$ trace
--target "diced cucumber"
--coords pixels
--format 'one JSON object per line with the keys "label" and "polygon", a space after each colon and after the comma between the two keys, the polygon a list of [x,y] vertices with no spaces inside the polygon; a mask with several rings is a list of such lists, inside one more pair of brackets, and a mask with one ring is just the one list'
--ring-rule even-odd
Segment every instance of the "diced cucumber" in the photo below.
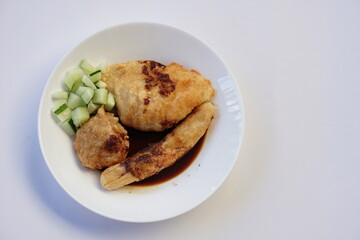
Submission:
{"label": "diced cucumber", "polygon": [[83,93],[81,95],[82,100],[87,104],[88,104],[93,97],[94,95],[94,90],[88,87],[87,87]]}
{"label": "diced cucumber", "polygon": [[86,107],[76,107],[71,113],[71,117],[75,126],[78,127],[85,123],[90,117],[89,113]]}
{"label": "diced cucumber", "polygon": [[84,86],[80,86],[75,93],[76,95],[81,96],[81,94],[89,87]]}
{"label": "diced cucumber", "polygon": [[71,115],[71,111],[68,107],[62,111],[61,112],[61,113],[56,114],[54,111],[54,114],[59,121],[59,122],[63,122],[69,119],[70,119]]}
{"label": "diced cucumber", "polygon": [[73,77],[75,81],[81,80],[81,79],[84,74],[83,70],[79,67],[75,67],[70,69],[66,72]]}
{"label": "diced cucumber", "polygon": [[81,81],[76,81],[71,90],[71,92],[75,93],[78,89],[80,86],[85,86],[85,84]]}
{"label": "diced cucumber", "polygon": [[69,94],[68,92],[64,91],[59,91],[52,93],[52,98],[55,99],[67,99]]}
{"label": "diced cucumber", "polygon": [[51,110],[52,112],[59,122],[62,122],[69,119],[71,111],[66,104],[66,100],[59,100],[52,106]]}
{"label": "diced cucumber", "polygon": [[99,88],[106,88],[107,84],[104,82],[100,80],[96,82],[95,85]]}
{"label": "diced cucumber", "polygon": [[65,121],[61,123],[60,122],[60,127],[69,135],[74,135],[76,131],[76,128],[74,124],[72,119]]}
{"label": "diced cucumber", "polygon": [[106,61],[105,60],[101,60],[97,66],[96,69],[98,69],[102,71],[103,72],[105,72],[106,68]]}
{"label": "diced cucumber", "polygon": [[55,111],[59,109],[64,103],[65,105],[67,101],[64,99],[62,99],[57,101],[52,105],[51,110],[54,114],[55,112]]}
{"label": "diced cucumber", "polygon": [[105,108],[107,111],[111,111],[115,105],[115,100],[113,95],[110,91],[108,94],[107,101],[106,105],[105,103]]}
{"label": "diced cucumber", "polygon": [[59,115],[61,113],[66,109],[68,108],[67,104],[65,103],[63,104],[59,107],[59,108],[54,111],[55,115]]}
{"label": "diced cucumber", "polygon": [[88,74],[94,72],[96,70],[94,66],[86,59],[85,59],[81,61],[80,64],[81,69]]}
{"label": "diced cucumber", "polygon": [[85,75],[82,77],[82,82],[87,86],[93,89],[97,89],[97,88],[93,82]]}
{"label": "diced cucumber", "polygon": [[100,106],[99,104],[94,104],[90,99],[90,101],[87,106],[87,109],[90,114],[96,111]]}
{"label": "diced cucumber", "polygon": [[92,100],[94,102],[92,103],[99,104],[104,104],[104,106],[107,102],[108,96],[108,91],[104,88],[98,88],[100,89],[96,89]]}
{"label": "diced cucumber", "polygon": [[74,109],[78,107],[82,107],[87,105],[86,104],[82,99],[81,97],[73,93],[71,93],[70,92],[69,97],[67,101],[67,104],[70,109]]}
{"label": "diced cucumber", "polygon": [[115,105],[115,100],[113,94],[107,91],[105,82],[101,81],[102,73],[106,71],[107,66],[105,60],[100,61],[96,67],[90,63],[87,59],[83,59],[78,66],[68,69],[64,78],[64,84],[67,90],[54,92],[51,97],[56,101],[51,110],[60,126],[64,131],[70,135],[75,134],[76,128],[82,125],[89,119],[90,113],[94,113],[102,104],[108,112],[113,109]]}
{"label": "diced cucumber", "polygon": [[96,74],[101,73],[101,69],[100,71],[99,69],[89,74],[90,77],[95,75]]}
{"label": "diced cucumber", "polygon": [[64,79],[64,83],[66,87],[70,90],[72,89],[76,81],[75,80],[70,74],[66,74],[65,78]]}
{"label": "diced cucumber", "polygon": [[89,74],[89,77],[92,81],[93,82],[99,81],[101,78],[101,70],[97,70]]}

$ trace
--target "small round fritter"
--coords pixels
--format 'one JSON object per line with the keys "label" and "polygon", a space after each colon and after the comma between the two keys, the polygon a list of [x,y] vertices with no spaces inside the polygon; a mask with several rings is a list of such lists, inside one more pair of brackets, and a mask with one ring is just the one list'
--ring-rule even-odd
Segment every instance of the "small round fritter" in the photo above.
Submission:
{"label": "small round fritter", "polygon": [[123,124],[144,131],[162,131],[172,127],[185,118],[197,106],[209,100],[214,96],[215,90],[213,89],[209,80],[195,70],[188,70],[176,63],[172,63],[166,66],[157,62],[148,60],[146,61],[135,61],[111,65],[103,75],[102,80],[106,82],[108,90],[114,94],[119,117]]}
{"label": "small round fritter", "polygon": [[125,161],[129,147],[129,138],[125,129],[119,122],[118,118],[114,116],[114,114],[104,111],[103,105],[98,111],[96,115],[92,117],[82,126],[77,130],[74,142],[74,147],[79,159],[83,166],[93,169],[100,169],[111,166],[118,163],[122,163]]}

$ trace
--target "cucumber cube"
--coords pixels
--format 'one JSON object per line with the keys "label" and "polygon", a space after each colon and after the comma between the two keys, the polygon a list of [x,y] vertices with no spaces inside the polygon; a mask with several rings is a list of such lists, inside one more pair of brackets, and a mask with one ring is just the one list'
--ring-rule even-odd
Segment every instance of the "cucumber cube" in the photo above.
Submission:
{"label": "cucumber cube", "polygon": [[57,121],[62,122],[68,120],[70,117],[71,111],[68,107],[66,103],[66,100],[59,100],[52,106],[51,110],[55,117],[56,117]]}
{"label": "cucumber cube", "polygon": [[81,94],[89,87],[84,86],[80,86],[75,93],[76,95],[81,96]]}
{"label": "cucumber cube", "polygon": [[104,82],[100,80],[96,82],[95,85],[99,88],[106,88],[107,84]]}
{"label": "cucumber cube", "polygon": [[76,81],[73,86],[71,90],[71,92],[75,93],[78,89],[80,86],[85,86],[85,84],[81,81]]}
{"label": "cucumber cube", "polygon": [[64,91],[59,91],[52,93],[52,98],[55,99],[67,99],[69,94],[68,92]]}
{"label": "cucumber cube", "polygon": [[75,126],[78,127],[85,123],[90,117],[89,112],[88,112],[86,107],[76,107],[71,113],[71,117]]}
{"label": "cucumber cube", "polygon": [[61,123],[60,122],[60,127],[69,135],[74,135],[76,131],[76,128],[72,120],[72,119],[65,121]]}
{"label": "cucumber cube", "polygon": [[64,99],[62,99],[57,101],[52,105],[51,110],[54,114],[64,103],[65,105],[67,101]]}
{"label": "cucumber cube", "polygon": [[58,114],[54,113],[59,122],[63,122],[69,120],[71,116],[71,110],[68,108],[65,109]]}
{"label": "cucumber cube", "polygon": [[94,66],[86,59],[82,60],[80,63],[80,67],[84,72],[88,74],[94,72],[96,70]]}
{"label": "cucumber cube", "polygon": [[82,77],[82,82],[87,86],[95,90],[96,88],[97,90],[97,88],[93,82],[85,75]]}
{"label": "cucumber cube", "polygon": [[88,87],[87,87],[83,93],[81,95],[82,100],[87,104],[88,104],[93,97],[94,95],[94,90]]}
{"label": "cucumber cube", "polygon": [[71,90],[73,87],[76,81],[75,80],[70,74],[66,74],[64,81],[64,83],[67,88],[67,89]]}
{"label": "cucumber cube", "polygon": [[75,81],[81,80],[81,79],[84,74],[84,73],[80,67],[75,67],[73,68],[68,70],[67,73],[67,74],[72,76]]}
{"label": "cucumber cube", "polygon": [[71,93],[70,92],[69,97],[67,101],[67,104],[70,109],[74,109],[78,107],[82,107],[87,105],[86,104],[82,99],[81,97],[73,93]]}
{"label": "cucumber cube", "polygon": [[101,78],[101,70],[97,70],[89,74],[89,78],[93,81],[91,82],[96,82],[100,80]]}
{"label": "cucumber cube", "polygon": [[94,104],[91,99],[87,106],[87,109],[90,114],[91,114],[97,110],[100,106],[99,104]]}
{"label": "cucumber cube", "polygon": [[107,103],[108,95],[108,91],[104,88],[99,88],[101,89],[96,89],[92,100],[93,102],[93,103],[97,104],[101,104],[105,105]]}
{"label": "cucumber cube", "polygon": [[67,104],[65,102],[64,104],[59,107],[59,108],[54,111],[55,115],[58,115],[68,108]]}
{"label": "cucumber cube", "polygon": [[113,95],[110,91],[108,94],[107,103],[105,104],[105,108],[107,111],[111,111],[115,105],[115,100]]}

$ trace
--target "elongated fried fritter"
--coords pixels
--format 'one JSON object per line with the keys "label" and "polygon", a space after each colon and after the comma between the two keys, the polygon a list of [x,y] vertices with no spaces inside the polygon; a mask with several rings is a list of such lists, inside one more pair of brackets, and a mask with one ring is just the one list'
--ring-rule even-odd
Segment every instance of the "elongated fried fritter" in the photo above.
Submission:
{"label": "elongated fried fritter", "polygon": [[102,172],[100,180],[103,187],[109,190],[115,189],[129,184],[133,182],[139,181],[158,173],[163,169],[170,166],[192,148],[200,138],[204,135],[210,124],[214,114],[214,106],[211,102],[206,102],[194,109],[194,110],[190,115],[162,140],[137,153],[130,157],[122,164],[117,164],[108,168]]}
{"label": "elongated fried fritter", "polygon": [[104,111],[103,105],[98,111],[96,115],[90,118],[76,133],[74,143],[74,147],[79,159],[83,166],[94,169],[101,169],[105,167],[108,167],[117,163],[123,163],[127,155],[129,147],[129,138],[125,129],[120,124],[114,114]]}
{"label": "elongated fried fritter", "polygon": [[214,94],[214,90],[211,85],[210,81],[195,70],[187,70],[177,63],[172,63],[166,66],[154,61],[134,61],[109,66],[107,70],[103,75],[102,80],[106,82],[108,90],[114,93],[118,112],[121,122],[125,125],[144,131],[162,131],[174,126],[183,119],[197,106],[211,99]]}

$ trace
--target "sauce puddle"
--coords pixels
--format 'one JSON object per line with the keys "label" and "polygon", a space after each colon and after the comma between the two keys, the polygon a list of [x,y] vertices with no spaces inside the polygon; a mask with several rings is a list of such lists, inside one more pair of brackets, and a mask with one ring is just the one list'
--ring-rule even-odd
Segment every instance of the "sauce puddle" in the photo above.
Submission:
{"label": "sauce puddle", "polygon": [[[148,178],[141,181],[130,184],[132,186],[149,186],[159,184],[167,181],[177,176],[183,172],[193,163],[200,151],[203,145],[206,134],[206,132],[195,145],[192,149],[179,159],[171,166],[164,169],[156,175]],[[144,132],[133,129],[134,128],[125,127],[128,132],[130,142],[130,146],[128,156],[130,156],[142,149],[146,147],[151,143],[159,142],[163,138],[174,129],[169,129],[163,132]]]}

